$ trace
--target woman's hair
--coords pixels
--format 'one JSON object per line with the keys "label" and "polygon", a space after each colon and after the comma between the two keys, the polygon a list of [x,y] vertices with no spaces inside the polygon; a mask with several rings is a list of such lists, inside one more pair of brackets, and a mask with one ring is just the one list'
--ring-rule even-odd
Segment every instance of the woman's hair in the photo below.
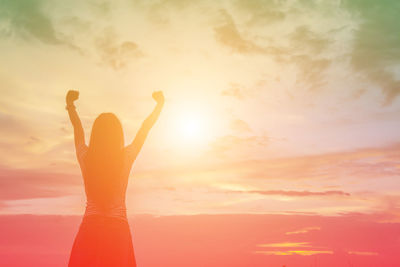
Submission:
{"label": "woman's hair", "polygon": [[91,193],[92,197],[95,197],[100,200],[108,201],[108,197],[112,197],[115,186],[113,186],[117,181],[120,174],[121,175],[123,160],[124,136],[121,123],[117,117],[112,113],[103,113],[98,116],[93,124],[86,161],[86,167],[92,179],[84,182],[93,183],[89,188],[98,188]]}
{"label": "woman's hair", "polygon": [[123,149],[124,145],[124,137],[123,133],[122,126],[118,118],[112,113],[103,113],[98,116],[93,124],[90,140],[89,147],[89,152],[91,151],[98,155],[107,156],[104,154],[114,154],[119,152]]}

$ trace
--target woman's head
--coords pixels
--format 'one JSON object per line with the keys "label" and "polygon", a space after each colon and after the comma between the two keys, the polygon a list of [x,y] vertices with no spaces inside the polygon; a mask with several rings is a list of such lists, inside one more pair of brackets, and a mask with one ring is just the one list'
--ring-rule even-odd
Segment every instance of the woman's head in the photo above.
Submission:
{"label": "woman's head", "polygon": [[101,154],[105,153],[111,155],[118,153],[123,149],[124,145],[124,137],[123,133],[122,126],[118,118],[112,113],[101,113],[96,119],[93,125],[91,135],[89,146],[89,150],[97,154]]}

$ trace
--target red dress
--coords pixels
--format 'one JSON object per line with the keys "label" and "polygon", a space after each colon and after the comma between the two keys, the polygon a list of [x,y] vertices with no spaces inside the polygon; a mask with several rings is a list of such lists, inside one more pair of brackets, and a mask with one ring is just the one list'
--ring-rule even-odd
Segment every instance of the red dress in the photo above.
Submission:
{"label": "red dress", "polygon": [[125,200],[125,194],[129,175],[132,164],[134,160],[132,150],[129,146],[125,148],[123,170],[120,177],[113,179],[113,197],[111,202],[107,204],[107,209],[97,203],[93,190],[99,190],[95,188],[96,181],[87,172],[84,159],[87,153],[88,147],[83,144],[77,148],[77,154],[85,184],[87,203],[85,214],[74,242],[71,252],[68,267],[104,267],[108,266],[129,267],[136,267],[132,238],[126,215]]}

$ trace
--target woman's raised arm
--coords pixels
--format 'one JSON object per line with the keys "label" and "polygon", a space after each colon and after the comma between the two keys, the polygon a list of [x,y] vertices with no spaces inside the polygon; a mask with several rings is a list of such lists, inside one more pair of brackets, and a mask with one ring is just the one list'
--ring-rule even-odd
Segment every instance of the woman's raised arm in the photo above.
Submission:
{"label": "woman's raised arm", "polygon": [[70,120],[73,126],[74,130],[74,134],[75,146],[77,150],[81,145],[85,145],[85,141],[84,132],[81,121],[77,112],[75,108],[74,101],[78,99],[79,97],[79,91],[69,90],[66,96],[66,108],[68,112]]}
{"label": "woman's raised arm", "polygon": [[130,153],[132,158],[135,159],[141,149],[150,130],[153,126],[157,120],[160,114],[164,104],[164,96],[161,90],[153,93],[152,97],[157,103],[156,107],[154,109],[150,115],[145,119],[131,144],[127,146],[127,148]]}

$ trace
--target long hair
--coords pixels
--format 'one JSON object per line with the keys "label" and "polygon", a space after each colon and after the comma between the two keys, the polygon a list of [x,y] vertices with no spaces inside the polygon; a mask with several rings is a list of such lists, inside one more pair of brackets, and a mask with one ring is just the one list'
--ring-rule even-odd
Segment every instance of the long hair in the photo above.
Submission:
{"label": "long hair", "polygon": [[117,117],[112,113],[103,113],[98,116],[93,124],[86,161],[86,166],[91,178],[84,183],[91,183],[91,186],[85,188],[97,188],[91,192],[86,192],[99,201],[104,201],[105,205],[113,195],[114,184],[116,183],[120,174],[121,175],[123,160],[124,136],[121,123]]}

